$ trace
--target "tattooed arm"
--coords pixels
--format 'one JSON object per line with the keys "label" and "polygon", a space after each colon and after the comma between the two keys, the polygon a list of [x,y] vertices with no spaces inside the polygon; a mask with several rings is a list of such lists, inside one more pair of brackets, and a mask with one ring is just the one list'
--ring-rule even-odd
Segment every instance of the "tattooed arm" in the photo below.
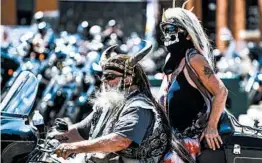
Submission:
{"label": "tattooed arm", "polygon": [[[211,113],[209,118],[208,125],[206,131],[202,136],[201,138],[205,137],[207,140],[208,138],[207,142],[212,149],[216,149],[216,145],[218,148],[220,147],[218,142],[222,143],[222,141],[218,134],[217,129],[218,122],[221,115],[225,107],[226,99],[227,99],[228,91],[221,80],[215,74],[213,70],[209,64],[208,63],[204,56],[200,55],[194,55],[191,59],[190,57],[190,62],[192,66],[198,75],[200,79],[204,86],[208,89],[210,93],[212,93],[214,97],[212,105]],[[214,141],[211,140],[213,139]]]}

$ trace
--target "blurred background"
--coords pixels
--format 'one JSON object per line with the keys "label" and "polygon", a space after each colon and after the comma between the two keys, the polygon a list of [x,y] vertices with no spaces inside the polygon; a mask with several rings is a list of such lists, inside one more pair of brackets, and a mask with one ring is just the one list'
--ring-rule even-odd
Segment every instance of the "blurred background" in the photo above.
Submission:
{"label": "blurred background", "polygon": [[[159,24],[163,10],[172,6],[172,0],[1,0],[1,25],[0,29],[1,51],[1,98],[3,99],[17,76],[21,71],[26,70],[33,72],[40,81],[36,101],[33,108],[39,110],[46,122],[51,124],[55,117],[68,117],[69,121],[73,123],[78,122],[91,112],[91,106],[88,101],[100,83],[101,69],[99,62],[102,51],[110,45],[119,44],[118,53],[133,54],[143,47],[142,39],[148,40],[153,43],[153,51],[141,63],[146,71],[151,82],[152,90],[156,96],[162,79],[162,68],[167,52],[161,40]],[[212,52],[215,56],[216,62],[216,71],[227,87],[229,91],[227,102],[227,108],[243,123],[252,126],[262,124],[262,0],[190,0],[186,6],[187,10],[194,7],[192,11],[198,16],[213,46]],[[177,0],[176,6],[182,6],[185,0]]]}

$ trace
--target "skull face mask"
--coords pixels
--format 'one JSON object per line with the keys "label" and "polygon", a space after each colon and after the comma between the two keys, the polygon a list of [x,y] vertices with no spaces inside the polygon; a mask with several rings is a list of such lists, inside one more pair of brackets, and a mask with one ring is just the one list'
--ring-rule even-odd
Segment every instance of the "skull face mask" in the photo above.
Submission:
{"label": "skull face mask", "polygon": [[174,71],[174,70],[178,65],[182,59],[185,55],[186,50],[193,47],[193,45],[192,41],[187,39],[188,34],[187,32],[178,21],[179,20],[173,19],[168,19],[168,21],[163,22],[160,24],[160,28],[163,34],[163,38],[164,44],[169,52],[171,53],[171,55],[169,59],[166,63],[163,69],[163,71],[167,74],[169,74]]}
{"label": "skull face mask", "polygon": [[162,32],[162,39],[164,43],[165,46],[167,47],[174,44],[178,42],[180,42],[180,38],[181,36],[185,38],[187,35],[187,31],[182,26],[176,19],[169,19],[169,20],[160,24],[160,28]]}

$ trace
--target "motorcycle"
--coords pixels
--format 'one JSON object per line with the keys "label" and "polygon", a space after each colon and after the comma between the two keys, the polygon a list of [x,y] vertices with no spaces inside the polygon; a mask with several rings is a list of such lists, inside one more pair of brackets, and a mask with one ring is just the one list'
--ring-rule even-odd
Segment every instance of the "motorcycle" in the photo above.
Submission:
{"label": "motorcycle", "polygon": [[[210,149],[202,149],[201,154],[197,158],[196,163],[211,163],[209,162],[218,163],[260,163],[262,160],[262,129],[249,127],[250,126],[244,126],[238,123],[236,119],[230,115],[229,115],[234,127],[235,132],[223,136],[224,145],[223,145],[222,149],[218,149],[214,151]],[[60,163],[58,159],[54,156],[55,150],[60,143],[54,139],[46,139],[45,142],[40,143],[31,154],[29,158],[29,163],[34,162],[49,162]],[[53,128],[61,132],[67,131],[68,127],[66,123],[59,119],[56,119],[56,124]],[[73,158],[73,161],[77,162],[75,159],[76,154],[72,154],[69,159]],[[221,125],[224,130],[228,131],[228,125]],[[77,158],[81,159],[81,156]]]}
{"label": "motorcycle", "polygon": [[[60,118],[65,117],[69,118],[70,122],[74,123],[78,122],[84,118],[83,115],[85,116],[91,112],[90,106],[86,105],[90,95],[93,93],[95,88],[93,76],[90,68],[92,64],[93,60],[87,60],[85,56],[81,56],[79,53],[75,53],[67,51],[57,50],[55,54],[51,56],[52,62],[52,67],[50,67],[48,73],[50,82],[44,90],[40,101],[37,106],[44,118],[48,125],[52,124],[54,119],[60,117]],[[97,54],[93,55],[94,51],[89,57],[95,59]]]}
{"label": "motorcycle", "polygon": [[[54,150],[60,143],[54,139],[47,139],[47,137],[41,137],[42,134],[47,135],[44,131],[40,132],[39,126],[35,125],[33,121],[33,106],[36,98],[38,87],[39,81],[32,72],[26,71],[22,71],[18,76],[5,97],[1,102],[0,108],[1,112],[1,163],[14,163],[37,162],[49,162],[50,160],[55,163],[59,163],[61,162],[51,157],[47,157],[47,154],[54,154]],[[61,132],[66,129],[67,130],[68,128],[66,123],[56,118],[55,124],[56,128],[55,129]],[[51,147],[53,150],[50,150]]]}
{"label": "motorcycle", "polygon": [[247,77],[246,82],[242,84],[246,84],[245,87],[245,91],[248,92],[248,96],[250,104],[251,105],[256,104],[254,105],[258,105],[262,99],[262,54],[261,56],[262,48],[260,47],[252,44],[248,46],[249,50],[249,57],[252,61],[253,68],[253,72],[252,70]]}
{"label": "motorcycle", "polygon": [[[0,55],[1,57],[1,78],[2,76],[1,84],[1,88],[4,88],[7,83],[12,77],[14,73],[20,66],[21,61],[19,57],[18,59],[15,55],[8,54],[10,53],[6,53],[4,52],[2,50]],[[1,92],[3,93],[2,90]]]}
{"label": "motorcycle", "polygon": [[[1,153],[1,161],[4,163],[39,162],[47,162],[47,160],[59,163],[59,160],[52,156],[56,148],[59,143],[57,141],[45,138],[45,140],[41,139],[37,134],[38,128],[32,124],[32,114],[33,112],[32,107],[36,97],[38,86],[38,81],[34,74],[24,70],[17,78],[6,96],[1,103],[0,107],[1,111],[1,144],[2,148]],[[239,163],[243,162],[248,163],[258,163],[262,161],[262,128],[254,128],[241,125],[231,116],[231,120],[234,127],[234,132],[227,135],[224,139],[224,147],[220,150],[213,151],[209,149],[203,149],[200,156],[197,158],[197,162],[200,163],[214,162],[219,161],[219,163]],[[56,129],[66,131],[68,127],[63,121],[58,121],[56,118],[55,123]],[[229,126],[223,125],[219,125],[223,128],[227,130]]]}
{"label": "motorcycle", "polygon": [[35,148],[37,140],[37,129],[33,125],[31,120],[33,111],[32,109],[35,99],[37,93],[38,85],[38,81],[36,77],[32,73],[27,71],[23,71],[16,79],[5,97],[2,101],[0,106],[1,114],[1,163],[24,163],[28,156],[31,151]]}
{"label": "motorcycle", "polygon": [[[20,39],[21,43],[15,48],[15,52],[12,53],[7,55],[9,59],[9,60],[6,59],[7,63],[3,64],[6,65],[4,69],[8,69],[7,73],[10,73],[10,77],[5,81],[3,82],[2,86],[3,90],[1,91],[2,93],[2,97],[5,97],[6,94],[9,89],[12,85],[14,81],[17,77],[22,71],[30,71],[34,73],[36,75],[38,75],[38,79],[42,79],[39,84],[39,89],[38,93],[37,98],[40,98],[40,95],[43,90],[47,84],[47,82],[45,82],[42,74],[43,74],[48,66],[49,62],[48,63],[49,55],[49,51],[45,48],[43,44],[43,40],[39,38],[36,38],[35,41],[32,41],[31,35],[29,36],[22,36]],[[10,60],[17,61],[17,65],[11,64]],[[32,42],[36,42],[37,43],[32,43]]]}
{"label": "motorcycle", "polygon": [[197,158],[197,163],[207,163],[211,162],[214,163],[258,163],[262,162],[262,127],[257,126],[255,122],[254,127],[246,126],[239,123],[233,115],[226,111],[229,116],[222,115],[219,121],[225,121],[223,117],[227,117],[229,123],[225,123],[219,122],[219,133],[223,141],[222,148],[214,151],[208,148],[206,143],[201,143],[201,154]]}

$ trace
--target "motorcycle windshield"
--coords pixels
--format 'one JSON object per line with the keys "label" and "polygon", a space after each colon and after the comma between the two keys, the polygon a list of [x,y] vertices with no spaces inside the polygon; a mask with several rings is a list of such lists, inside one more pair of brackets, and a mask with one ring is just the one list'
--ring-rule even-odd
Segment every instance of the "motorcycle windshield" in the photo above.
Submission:
{"label": "motorcycle windshield", "polygon": [[38,86],[38,81],[34,74],[28,71],[25,71],[21,72],[12,85],[10,89],[5,97],[1,102],[0,107],[1,114],[14,115],[28,116],[31,110],[34,103],[34,101],[36,97]]}

